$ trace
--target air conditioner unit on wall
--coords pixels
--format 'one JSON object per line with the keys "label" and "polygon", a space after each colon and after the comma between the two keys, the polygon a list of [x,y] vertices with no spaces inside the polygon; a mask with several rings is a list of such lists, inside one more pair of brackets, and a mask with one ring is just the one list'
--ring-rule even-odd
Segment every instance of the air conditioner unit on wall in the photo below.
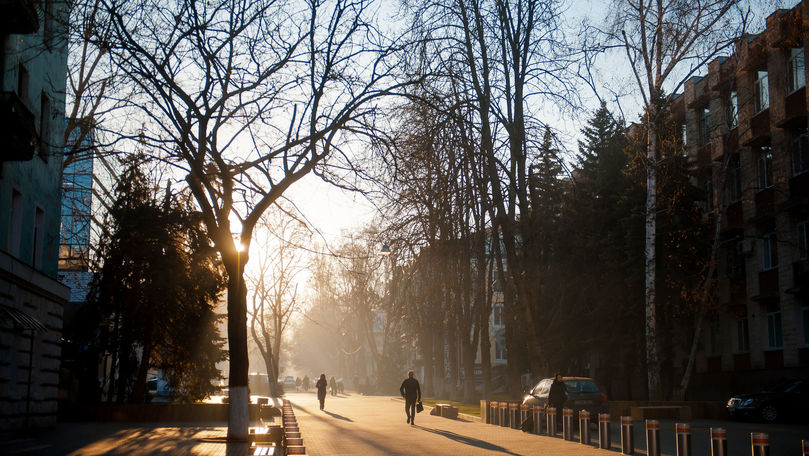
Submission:
{"label": "air conditioner unit on wall", "polygon": [[754,240],[752,239],[743,239],[741,243],[741,250],[744,255],[750,255],[753,253],[754,245]]}

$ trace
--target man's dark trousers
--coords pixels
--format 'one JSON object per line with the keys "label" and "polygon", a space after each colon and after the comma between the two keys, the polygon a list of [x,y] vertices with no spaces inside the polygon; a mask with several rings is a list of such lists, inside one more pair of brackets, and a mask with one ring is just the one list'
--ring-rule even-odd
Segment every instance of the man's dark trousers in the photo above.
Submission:
{"label": "man's dark trousers", "polygon": [[409,422],[413,423],[416,413],[415,409],[417,401],[416,399],[409,399],[409,398],[405,400],[405,409],[407,417]]}

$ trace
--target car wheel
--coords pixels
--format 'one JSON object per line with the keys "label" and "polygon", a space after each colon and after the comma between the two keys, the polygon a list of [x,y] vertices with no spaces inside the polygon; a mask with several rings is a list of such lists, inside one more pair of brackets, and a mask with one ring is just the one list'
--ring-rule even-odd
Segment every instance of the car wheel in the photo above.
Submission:
{"label": "car wheel", "polygon": [[778,417],[778,412],[775,406],[769,404],[765,404],[760,411],[760,415],[763,420],[767,422],[771,423],[776,421]]}

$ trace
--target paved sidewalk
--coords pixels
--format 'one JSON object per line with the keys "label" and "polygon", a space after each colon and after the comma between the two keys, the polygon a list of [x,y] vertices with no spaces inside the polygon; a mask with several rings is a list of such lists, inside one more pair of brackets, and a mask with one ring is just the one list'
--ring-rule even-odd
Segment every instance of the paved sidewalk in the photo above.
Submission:
{"label": "paved sidewalk", "polygon": [[598,456],[615,455],[615,452],[605,451],[556,438],[532,435],[516,430],[498,427],[464,419],[453,420],[429,415],[426,411],[417,415],[415,426],[407,425],[403,404],[388,397],[345,395],[335,397],[327,396],[325,411],[320,411],[314,394],[298,393],[287,396],[293,404],[308,456],[347,455],[408,455],[419,454],[442,455],[490,455],[500,453],[510,455]]}

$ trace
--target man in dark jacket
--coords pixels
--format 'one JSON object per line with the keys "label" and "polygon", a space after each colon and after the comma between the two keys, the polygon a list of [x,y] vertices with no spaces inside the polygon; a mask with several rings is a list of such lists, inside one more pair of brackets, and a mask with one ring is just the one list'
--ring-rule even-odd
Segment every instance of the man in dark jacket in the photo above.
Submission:
{"label": "man in dark jacket", "polygon": [[411,369],[408,373],[408,377],[403,382],[400,388],[400,392],[405,401],[405,409],[407,417],[407,423],[414,425],[414,420],[416,412],[416,403],[421,401],[421,394],[419,382],[414,377],[414,373]]}

